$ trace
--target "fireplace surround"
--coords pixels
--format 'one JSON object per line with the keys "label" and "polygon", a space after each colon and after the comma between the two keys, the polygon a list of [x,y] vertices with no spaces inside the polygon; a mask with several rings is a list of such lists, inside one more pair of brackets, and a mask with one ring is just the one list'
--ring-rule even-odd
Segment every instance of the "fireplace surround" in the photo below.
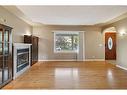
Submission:
{"label": "fireplace surround", "polygon": [[17,77],[23,73],[28,69],[29,69],[31,61],[30,58],[31,60],[31,44],[18,43],[14,43],[13,46],[13,79],[17,78]]}

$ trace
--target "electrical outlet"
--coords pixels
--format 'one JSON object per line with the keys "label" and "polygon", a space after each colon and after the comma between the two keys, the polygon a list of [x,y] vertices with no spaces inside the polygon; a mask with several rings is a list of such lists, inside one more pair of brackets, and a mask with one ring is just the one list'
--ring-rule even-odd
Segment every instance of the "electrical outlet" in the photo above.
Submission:
{"label": "electrical outlet", "polygon": [[104,45],[100,44],[99,43],[99,47],[102,47]]}
{"label": "electrical outlet", "polygon": [[43,55],[42,57],[43,59],[47,59],[47,55]]}

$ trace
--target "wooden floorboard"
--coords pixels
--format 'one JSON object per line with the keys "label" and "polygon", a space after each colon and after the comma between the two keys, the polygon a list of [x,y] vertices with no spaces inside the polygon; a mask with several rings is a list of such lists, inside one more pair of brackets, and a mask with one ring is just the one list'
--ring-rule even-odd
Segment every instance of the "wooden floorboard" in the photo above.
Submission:
{"label": "wooden floorboard", "polygon": [[39,62],[34,65],[27,71],[15,80],[14,80],[3,88],[4,89],[127,89],[127,71],[123,70],[119,68],[114,65],[104,62],[100,61],[100,62],[95,61],[91,62]]}

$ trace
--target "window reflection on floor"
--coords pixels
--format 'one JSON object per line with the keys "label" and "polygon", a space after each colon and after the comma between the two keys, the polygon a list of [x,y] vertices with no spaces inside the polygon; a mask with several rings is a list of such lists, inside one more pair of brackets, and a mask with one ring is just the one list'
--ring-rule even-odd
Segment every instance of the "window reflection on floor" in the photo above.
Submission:
{"label": "window reflection on floor", "polygon": [[0,69],[0,84],[2,84],[2,77],[3,77],[4,76],[4,80],[3,81],[7,81],[8,79],[8,69],[6,69],[4,70],[4,74],[5,75],[2,76],[3,72],[2,74],[2,69]]}
{"label": "window reflection on floor", "polygon": [[108,69],[107,74],[108,84],[111,86],[113,86],[115,81],[114,78],[113,73],[111,69]]}
{"label": "window reflection on floor", "polygon": [[[62,87],[60,88],[67,86],[65,87],[69,87],[69,84],[71,87],[72,82],[76,87],[78,85],[79,75],[79,73],[78,68],[56,68],[55,71],[55,87]],[[65,85],[61,85],[61,81],[62,83]]]}

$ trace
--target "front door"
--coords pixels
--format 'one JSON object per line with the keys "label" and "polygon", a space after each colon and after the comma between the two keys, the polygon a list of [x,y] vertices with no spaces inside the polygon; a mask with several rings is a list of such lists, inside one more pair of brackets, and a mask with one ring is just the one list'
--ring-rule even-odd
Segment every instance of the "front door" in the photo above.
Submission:
{"label": "front door", "polygon": [[105,33],[105,60],[116,60],[116,33],[112,32],[109,32]]}

